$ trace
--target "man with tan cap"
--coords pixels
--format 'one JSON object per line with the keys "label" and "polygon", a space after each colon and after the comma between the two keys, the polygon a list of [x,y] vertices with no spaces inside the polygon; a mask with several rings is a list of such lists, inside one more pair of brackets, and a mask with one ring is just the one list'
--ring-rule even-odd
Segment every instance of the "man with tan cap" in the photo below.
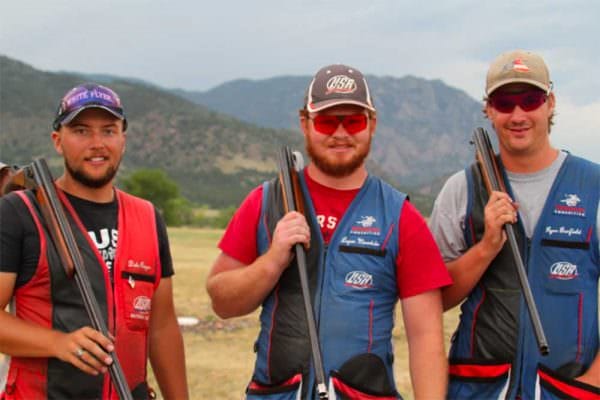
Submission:
{"label": "man with tan cap", "polygon": [[248,399],[316,399],[315,370],[312,362],[296,262],[292,255],[292,247],[297,243],[308,244],[307,269],[326,382],[319,382],[330,399],[399,399],[394,380],[392,334],[395,304],[401,301],[410,357],[410,369],[415,399],[442,399],[446,389],[447,365],[443,344],[440,288],[451,282],[425,221],[406,196],[367,172],[365,162],[376,127],[376,113],[366,80],[357,69],[343,65],[330,65],[319,70],[309,85],[299,120],[311,162],[299,175],[307,207],[306,216],[294,211],[284,214],[281,205],[280,187],[277,181],[268,182],[252,191],[235,214],[219,244],[221,251],[209,275],[207,286],[215,313],[224,318],[248,314],[262,305],[261,330],[254,349],[257,355],[254,372],[246,393]]}
{"label": "man with tan cap", "polygon": [[[499,144],[499,164],[508,186],[508,194],[494,191],[488,196],[477,166],[473,164],[449,178],[435,202],[430,225],[454,281],[453,285],[443,290],[444,308],[449,309],[462,302],[460,323],[451,344],[449,398],[551,399],[555,398],[600,399],[600,369],[598,317],[598,282],[600,274],[599,237],[600,166],[555,148],[550,144],[550,133],[556,102],[546,64],[539,55],[522,50],[502,54],[492,62],[487,75],[484,112],[494,128]],[[517,274],[502,226],[513,223],[531,289],[549,345],[549,355],[540,355],[518,282]]]}

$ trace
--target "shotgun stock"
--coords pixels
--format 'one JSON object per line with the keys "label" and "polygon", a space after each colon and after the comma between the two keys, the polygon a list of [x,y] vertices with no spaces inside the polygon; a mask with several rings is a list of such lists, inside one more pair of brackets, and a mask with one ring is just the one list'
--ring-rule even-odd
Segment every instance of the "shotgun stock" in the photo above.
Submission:
{"label": "shotgun stock", "polygon": [[[327,385],[326,385],[319,340],[317,332],[309,287],[308,280],[305,248],[300,243],[294,244],[294,250],[297,262],[306,317],[312,358],[315,371],[316,389],[320,400],[324,400],[328,399]],[[304,204],[301,189],[299,185],[297,168],[300,161],[299,154],[294,155],[287,146],[283,146],[280,150],[278,159],[279,173],[279,178],[284,201],[284,208],[285,212],[296,211],[304,213]]]}
{"label": "shotgun stock", "polygon": [[[74,279],[82,297],[86,311],[91,321],[92,327],[109,338],[108,328],[101,314],[100,308],[90,283],[89,277],[85,268],[83,260],[74,236],[55,188],[54,181],[46,162],[42,157],[21,169],[12,177],[12,187],[21,187],[34,190],[36,198],[40,206],[45,224],[65,269],[67,276]],[[114,362],[108,368],[112,380],[121,400],[133,400],[124,374],[115,351],[109,353]]]}
{"label": "shotgun stock", "polygon": [[[549,354],[549,347],[527,277],[526,270],[519,249],[513,225],[511,224],[505,224],[503,229],[506,233],[509,247],[512,254],[515,267],[516,268],[521,288],[534,331],[540,354],[545,356]],[[476,128],[473,134],[473,143],[476,149],[476,158],[484,183],[489,195],[493,191],[507,192],[503,177],[500,172],[488,133],[482,128]]]}

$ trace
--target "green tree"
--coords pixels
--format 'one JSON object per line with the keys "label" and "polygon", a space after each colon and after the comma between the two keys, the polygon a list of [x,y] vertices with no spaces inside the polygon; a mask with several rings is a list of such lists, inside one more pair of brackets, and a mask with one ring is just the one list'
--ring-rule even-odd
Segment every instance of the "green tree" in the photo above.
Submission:
{"label": "green tree", "polygon": [[[177,183],[169,178],[166,173],[158,169],[139,169],[127,177],[122,180],[124,190],[134,195],[150,201],[162,214],[166,224],[170,226],[175,226],[180,225],[186,222],[186,214],[191,213],[189,203],[187,200],[181,197]],[[187,219],[192,219],[188,214]]]}
{"label": "green tree", "polygon": [[167,205],[165,209],[164,216],[165,220],[170,221],[169,225],[173,226],[192,225],[194,217],[192,205],[189,200],[183,197],[178,197],[169,200]]}

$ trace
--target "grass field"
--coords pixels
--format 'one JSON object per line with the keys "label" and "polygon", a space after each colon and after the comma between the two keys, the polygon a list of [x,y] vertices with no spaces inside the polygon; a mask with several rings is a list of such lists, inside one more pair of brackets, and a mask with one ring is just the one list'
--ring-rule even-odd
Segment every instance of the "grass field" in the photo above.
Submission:
{"label": "grass field", "polygon": [[[169,233],[176,274],[174,278],[174,293],[177,316],[193,316],[199,318],[200,323],[193,327],[182,328],[185,343],[187,374],[191,398],[216,400],[241,399],[253,369],[254,357],[252,346],[258,331],[258,312],[244,317],[222,321],[212,312],[209,299],[205,289],[206,276],[218,252],[216,245],[221,235],[221,230],[182,228],[170,228]],[[407,399],[412,399],[410,380],[408,373],[407,349],[400,309],[398,309],[397,325],[394,331],[394,338],[396,353],[395,373],[399,391]],[[445,330],[448,344],[449,336],[456,325],[457,311],[444,316]]]}

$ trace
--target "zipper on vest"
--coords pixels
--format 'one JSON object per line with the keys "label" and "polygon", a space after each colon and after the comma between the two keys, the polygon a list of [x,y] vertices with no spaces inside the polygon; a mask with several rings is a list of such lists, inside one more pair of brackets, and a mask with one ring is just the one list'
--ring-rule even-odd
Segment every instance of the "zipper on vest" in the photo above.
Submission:
{"label": "zipper on vest", "polygon": [[524,255],[524,263],[526,267],[526,270],[529,271],[529,256],[530,254],[532,241],[531,240],[529,237],[526,237],[526,247]]}
{"label": "zipper on vest", "polygon": [[[526,342],[525,344],[526,336],[523,327],[523,320],[528,318],[527,312],[524,308],[526,307],[524,298],[521,294],[521,299],[519,309],[518,341],[516,348],[516,358],[519,362],[513,367],[517,370],[512,375],[517,382],[511,382],[510,386],[513,386],[512,390],[515,394],[515,399],[520,399],[522,394],[523,376],[525,360],[525,350]],[[524,246],[521,247],[523,261],[527,278],[529,281],[529,263],[531,247],[531,239],[525,235],[522,225],[520,231],[525,241]],[[512,385],[516,383],[516,387]],[[519,341],[521,345],[519,347]]]}
{"label": "zipper on vest", "polygon": [[318,334],[320,338],[320,326],[322,306],[323,294],[323,290],[325,271],[327,259],[327,255],[329,244],[323,243],[323,261],[316,267],[320,269],[318,277],[318,285],[317,290],[318,296],[317,317],[315,322],[317,327]]}

